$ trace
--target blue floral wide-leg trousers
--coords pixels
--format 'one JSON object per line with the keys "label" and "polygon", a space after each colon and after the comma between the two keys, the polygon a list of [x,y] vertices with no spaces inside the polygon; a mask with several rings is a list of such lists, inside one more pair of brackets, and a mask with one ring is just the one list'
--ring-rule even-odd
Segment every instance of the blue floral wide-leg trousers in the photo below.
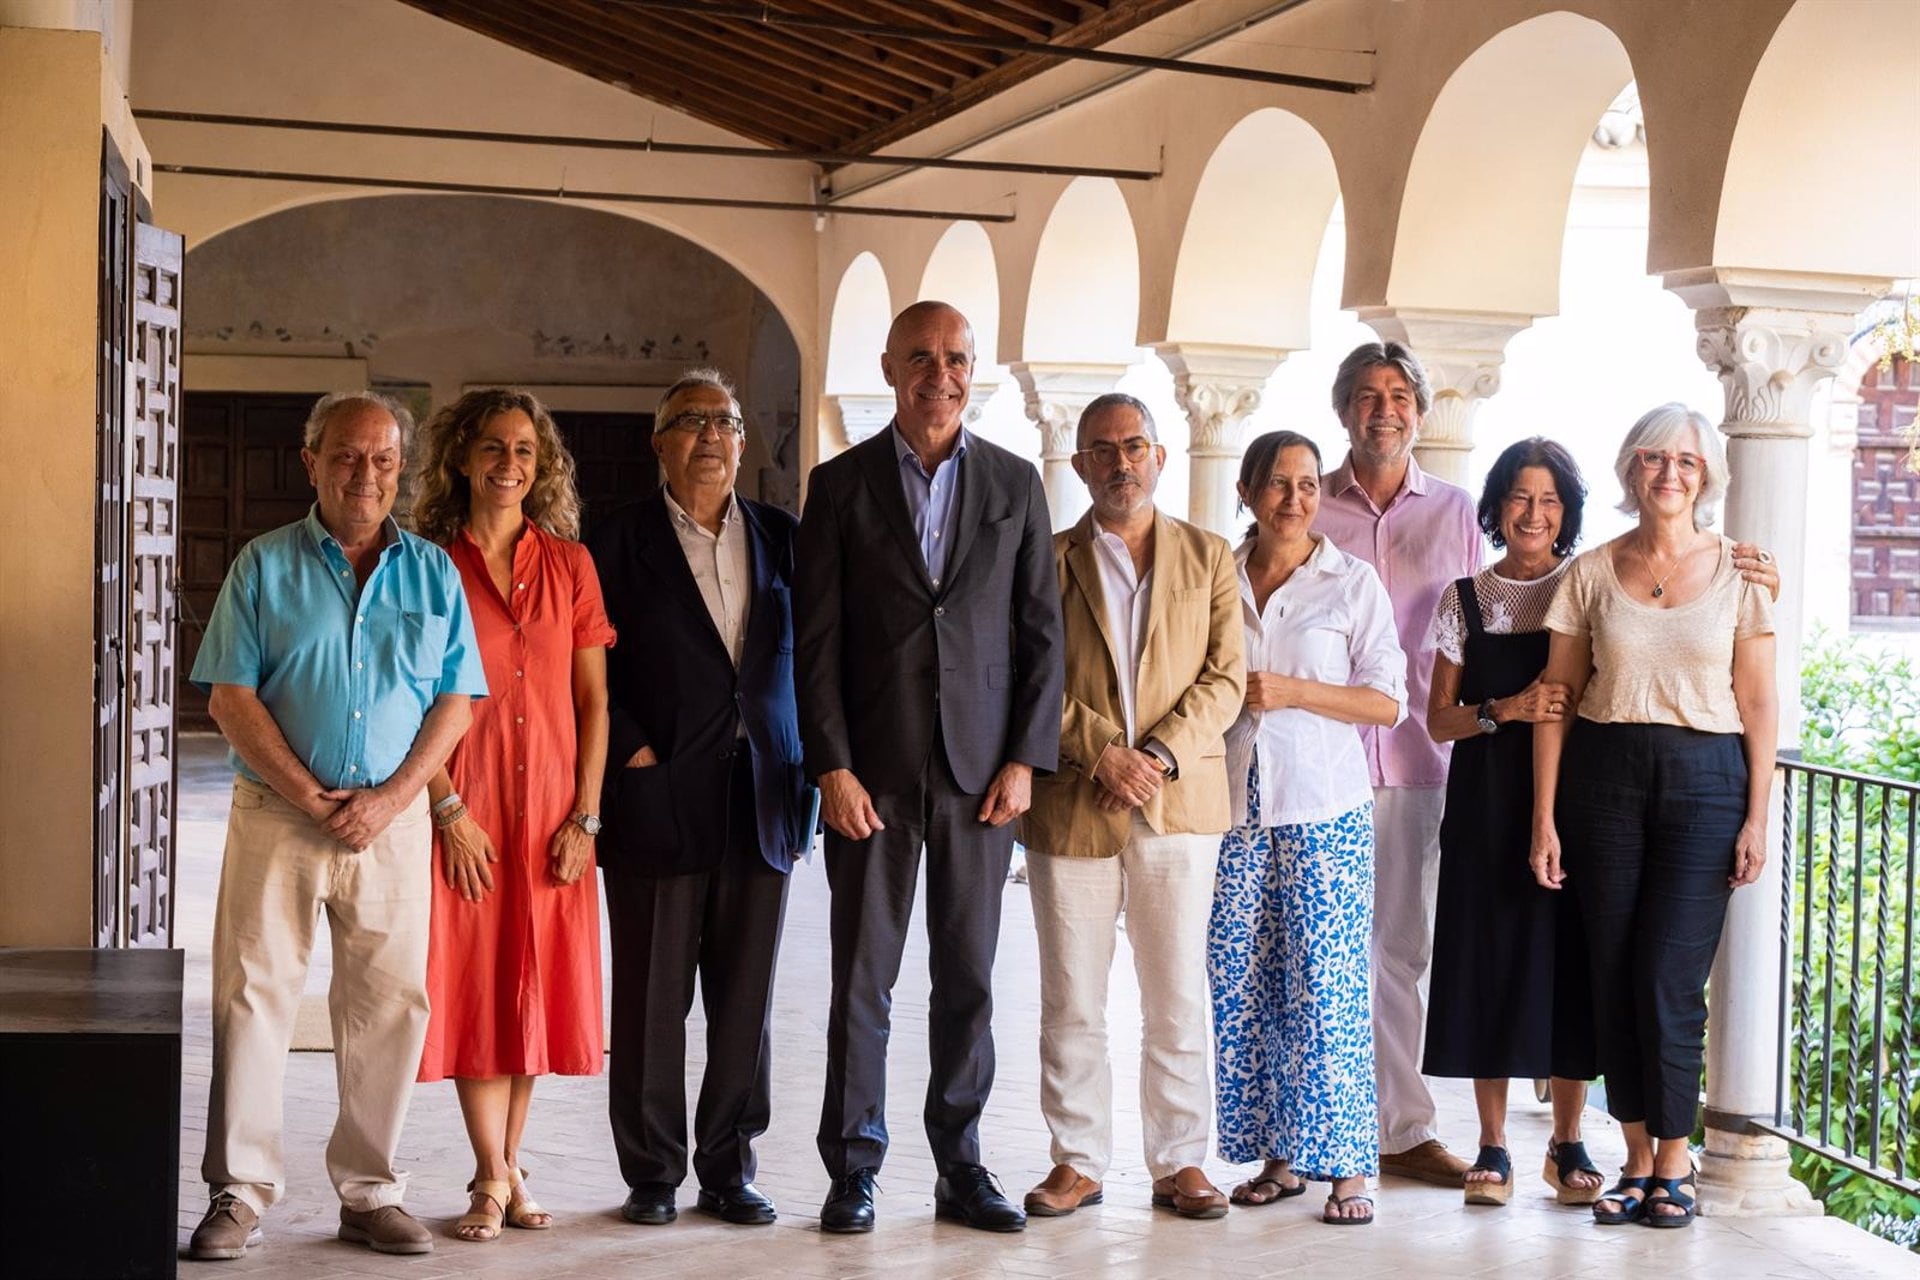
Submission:
{"label": "blue floral wide-leg trousers", "polygon": [[1375,866],[1371,801],[1327,822],[1271,827],[1260,826],[1257,787],[1251,787],[1249,824],[1229,831],[1222,845],[1208,940],[1208,957],[1215,1025],[1219,1147],[1222,1158],[1238,1164],[1259,1159],[1286,1160],[1299,1175],[1328,1180],[1377,1172],[1377,1106],[1369,979]]}

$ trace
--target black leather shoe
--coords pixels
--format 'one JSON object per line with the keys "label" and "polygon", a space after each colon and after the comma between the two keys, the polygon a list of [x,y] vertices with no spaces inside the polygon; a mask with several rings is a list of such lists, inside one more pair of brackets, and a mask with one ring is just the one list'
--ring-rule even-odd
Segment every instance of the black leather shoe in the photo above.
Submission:
{"label": "black leather shoe", "polygon": [[776,1207],[770,1199],[750,1182],[739,1186],[715,1190],[703,1188],[698,1192],[697,1207],[700,1211],[717,1216],[729,1223],[739,1225],[759,1225],[772,1224],[777,1218]]}
{"label": "black leather shoe", "polygon": [[675,1188],[663,1183],[646,1183],[632,1188],[620,1211],[622,1216],[627,1222],[639,1225],[663,1225],[671,1223],[676,1219]]}
{"label": "black leather shoe", "polygon": [[936,1217],[959,1222],[977,1229],[998,1232],[1018,1232],[1026,1229],[1026,1213],[1007,1199],[993,1176],[981,1165],[955,1164],[935,1182]]}
{"label": "black leather shoe", "polygon": [[877,1169],[863,1168],[833,1178],[828,1195],[820,1211],[820,1230],[835,1233],[862,1233],[872,1231],[875,1222],[874,1191]]}

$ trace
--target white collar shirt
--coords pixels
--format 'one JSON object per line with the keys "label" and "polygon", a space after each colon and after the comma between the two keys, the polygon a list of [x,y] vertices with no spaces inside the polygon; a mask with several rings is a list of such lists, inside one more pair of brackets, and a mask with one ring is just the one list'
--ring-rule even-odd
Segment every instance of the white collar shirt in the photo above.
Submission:
{"label": "white collar shirt", "polygon": [[1147,632],[1153,575],[1152,567],[1136,577],[1133,558],[1123,539],[1101,527],[1096,519],[1093,542],[1103,600],[1107,632],[1116,650],[1112,655],[1118,679],[1127,746],[1141,747],[1136,714],[1138,672]]}
{"label": "white collar shirt", "polygon": [[[1327,536],[1314,534],[1315,548],[1306,561],[1257,609],[1245,566],[1254,543],[1243,543],[1237,550],[1248,672],[1268,672],[1326,683],[1375,689],[1395,700],[1397,725],[1407,714],[1406,659],[1398,641],[1392,605],[1373,567],[1339,550]],[[1254,712],[1245,707],[1226,737],[1234,825],[1246,826],[1249,771],[1255,769],[1262,826],[1273,827],[1330,821],[1372,799],[1369,769],[1358,726],[1298,708]]]}
{"label": "white collar shirt", "polygon": [[751,597],[752,574],[747,536],[737,499],[730,495],[718,535],[706,529],[677,503],[669,490],[664,494],[673,527],[703,601],[737,671],[741,661]]}

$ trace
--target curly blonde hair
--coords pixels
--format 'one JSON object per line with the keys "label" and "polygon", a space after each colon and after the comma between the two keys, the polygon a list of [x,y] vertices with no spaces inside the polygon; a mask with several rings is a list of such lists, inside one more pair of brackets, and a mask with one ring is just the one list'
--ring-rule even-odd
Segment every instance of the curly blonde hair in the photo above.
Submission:
{"label": "curly blonde hair", "polygon": [[486,423],[500,414],[517,410],[526,414],[535,428],[538,472],[522,506],[526,517],[554,536],[576,541],[579,537],[581,505],[577,490],[575,464],[548,410],[532,394],[511,387],[473,390],[436,412],[425,428],[426,447],[413,514],[414,531],[434,542],[448,546],[468,522],[471,496],[469,482],[459,469]]}

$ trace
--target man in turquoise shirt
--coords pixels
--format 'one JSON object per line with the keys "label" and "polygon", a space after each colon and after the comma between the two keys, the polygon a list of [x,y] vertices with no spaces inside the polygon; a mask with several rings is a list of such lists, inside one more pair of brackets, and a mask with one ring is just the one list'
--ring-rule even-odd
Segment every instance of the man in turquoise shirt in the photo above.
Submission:
{"label": "man in turquoise shirt", "polygon": [[458,573],[444,550],[398,528],[390,515],[413,424],[403,407],[368,391],[322,397],[307,420],[302,457],[318,500],[306,519],[256,538],[241,551],[223,584],[192,673],[230,747],[236,776],[215,922],[213,952],[213,1064],[203,1167],[213,1200],[189,1247],[195,1259],[236,1259],[261,1238],[258,1216],[284,1193],[281,1081],[320,910],[331,927],[334,974],[329,996],[340,1103],[326,1163],[342,1204],[339,1235],[386,1253],[429,1253],[433,1238],[401,1207],[405,1181],[392,1164],[427,1026],[425,976],[431,896],[431,830],[424,788],[470,723],[469,698],[488,692]]}

